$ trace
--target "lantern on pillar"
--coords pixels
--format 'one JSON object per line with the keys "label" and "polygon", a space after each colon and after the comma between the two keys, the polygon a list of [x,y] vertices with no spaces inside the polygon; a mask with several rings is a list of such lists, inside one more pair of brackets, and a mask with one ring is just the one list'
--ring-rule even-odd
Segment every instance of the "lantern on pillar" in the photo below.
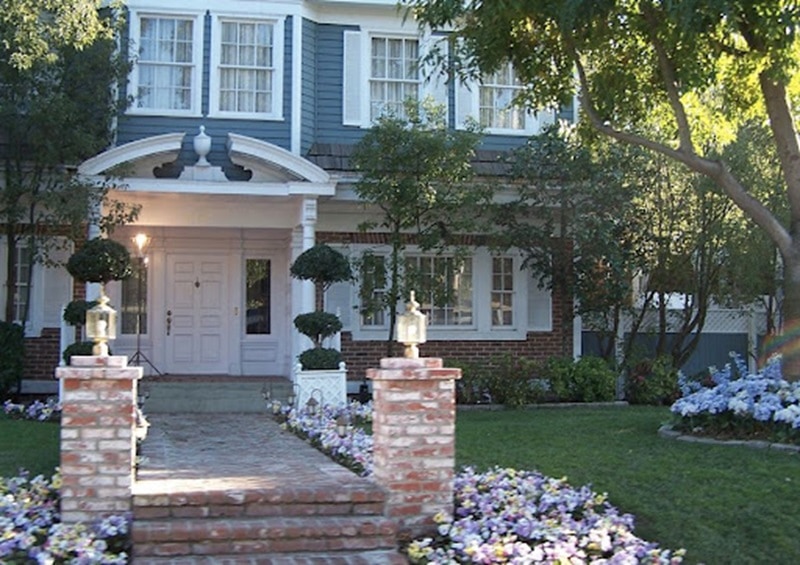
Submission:
{"label": "lantern on pillar", "polygon": [[97,356],[108,356],[109,352],[107,342],[116,338],[116,311],[111,308],[108,304],[109,300],[105,294],[103,286],[101,284],[101,295],[99,299],[98,304],[86,312],[86,334],[94,343],[93,354]]}
{"label": "lantern on pillar", "polygon": [[426,343],[427,316],[418,310],[419,304],[415,299],[415,294],[412,290],[410,293],[410,299],[406,306],[406,312],[398,316],[397,320],[396,329],[397,341],[401,343],[405,346],[404,356],[407,358],[419,358],[418,344]]}

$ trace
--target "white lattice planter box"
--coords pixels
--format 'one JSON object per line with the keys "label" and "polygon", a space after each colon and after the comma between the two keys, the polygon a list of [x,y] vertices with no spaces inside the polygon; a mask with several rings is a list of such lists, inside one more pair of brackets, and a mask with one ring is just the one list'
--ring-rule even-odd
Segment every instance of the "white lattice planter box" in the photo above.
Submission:
{"label": "white lattice planter box", "polygon": [[312,397],[319,403],[335,406],[346,404],[347,398],[347,392],[346,388],[347,374],[345,363],[341,362],[338,369],[322,370],[303,370],[300,364],[295,365],[294,382],[296,387],[296,405],[301,408],[305,406]]}

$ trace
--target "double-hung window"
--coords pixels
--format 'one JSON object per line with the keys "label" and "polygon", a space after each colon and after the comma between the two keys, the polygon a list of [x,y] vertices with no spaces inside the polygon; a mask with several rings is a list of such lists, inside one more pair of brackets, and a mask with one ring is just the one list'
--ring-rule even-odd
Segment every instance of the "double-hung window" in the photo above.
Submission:
{"label": "double-hung window", "polygon": [[514,103],[514,99],[523,88],[510,64],[507,64],[491,75],[484,76],[483,80],[479,87],[479,123],[483,128],[509,130],[525,130],[525,112],[524,108]]}
{"label": "double-hung window", "polygon": [[415,38],[371,37],[370,78],[370,116],[373,120],[386,113],[401,117],[405,115],[404,103],[408,99],[418,100],[420,83],[419,60],[419,41]]}
{"label": "double-hung window", "polygon": [[419,101],[428,98],[447,109],[449,99],[447,77],[425,62],[426,56],[435,48],[446,54],[447,46],[445,41],[436,36],[419,35],[416,29],[405,28],[394,30],[382,29],[354,31],[343,31],[343,76],[342,121],[345,126],[372,127],[376,119],[384,115],[390,114],[401,118],[405,117],[405,102],[409,100]]}
{"label": "double-hung window", "polygon": [[199,112],[200,91],[199,80],[199,23],[195,17],[171,15],[150,15],[140,14],[134,21],[132,31],[137,50],[135,55],[136,63],[134,76],[135,88],[134,110],[144,112],[155,112],[181,114],[194,114]]}
{"label": "double-hung window", "polygon": [[428,313],[429,326],[466,326],[474,324],[472,258],[458,259],[454,257],[436,256],[413,256],[406,259],[406,277],[411,279],[419,289],[416,296],[421,305],[420,309]]}
{"label": "double-hung window", "polygon": [[514,323],[514,278],[513,261],[511,257],[492,257],[491,317],[493,327],[504,326],[512,326]]}
{"label": "double-hung window", "polygon": [[281,63],[283,55],[283,33],[284,25],[282,20],[257,20],[221,16],[216,18],[212,38],[216,38],[212,50],[212,69],[210,89],[210,113],[215,116],[238,118],[280,119],[282,115],[282,100],[283,78],[281,72]]}
{"label": "double-hung window", "polygon": [[362,325],[369,327],[383,327],[387,325],[388,319],[385,301],[387,281],[386,260],[385,255],[365,254],[361,260],[360,269],[360,306]]}
{"label": "double-hung window", "polygon": [[31,282],[31,248],[25,244],[18,244],[16,251],[17,253],[14,265],[14,281],[13,306],[14,321],[20,324],[28,320]]}

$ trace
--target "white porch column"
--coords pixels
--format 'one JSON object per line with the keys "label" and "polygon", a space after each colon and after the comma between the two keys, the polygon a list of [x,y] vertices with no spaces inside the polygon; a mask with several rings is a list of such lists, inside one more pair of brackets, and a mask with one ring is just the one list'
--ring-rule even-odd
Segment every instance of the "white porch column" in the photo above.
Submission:
{"label": "white porch column", "polygon": [[[291,360],[292,374],[299,354],[313,345],[309,339],[298,332],[293,325],[294,318],[299,314],[314,311],[315,305],[314,285],[309,281],[300,281],[293,278],[291,282],[291,301],[292,345]],[[304,251],[311,248],[315,243],[315,229],[317,218],[317,201],[313,198],[304,198],[301,205],[300,214],[300,224],[292,231],[291,263]]]}
{"label": "white porch column", "polygon": [[[93,204],[94,209],[91,212],[87,232],[87,240],[95,239],[101,236],[101,231],[98,223],[97,222],[102,214],[102,203],[98,202]],[[100,283],[86,283],[85,288],[86,300],[91,301],[99,299],[100,295]]]}

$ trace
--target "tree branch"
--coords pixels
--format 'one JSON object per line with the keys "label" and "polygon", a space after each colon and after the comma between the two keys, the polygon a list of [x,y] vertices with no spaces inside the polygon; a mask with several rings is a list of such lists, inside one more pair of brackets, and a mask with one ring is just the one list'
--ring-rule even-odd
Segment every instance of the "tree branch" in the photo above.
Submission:
{"label": "tree branch", "polygon": [[[592,126],[601,133],[617,140],[649,149],[682,163],[690,169],[706,176],[715,182],[728,196],[741,209],[760,227],[766,232],[785,257],[792,251],[792,240],[790,234],[766,206],[751,195],[741,183],[722,162],[704,158],[685,148],[676,149],[640,135],[616,129],[599,116],[594,106],[585,69],[575,48],[567,41],[578,75],[580,92],[579,102],[584,113]],[[800,193],[800,161],[796,162],[798,173],[795,182]],[[800,196],[797,204],[800,211]]]}
{"label": "tree branch", "polygon": [[678,83],[673,66],[667,54],[662,41],[658,38],[655,30],[659,27],[657,16],[649,6],[644,3],[642,7],[644,18],[647,23],[651,43],[655,50],[664,85],[669,102],[676,120],[679,137],[679,150],[694,154],[695,152],[691,136],[691,128],[683,105],[680,99],[680,94],[678,88]]}

